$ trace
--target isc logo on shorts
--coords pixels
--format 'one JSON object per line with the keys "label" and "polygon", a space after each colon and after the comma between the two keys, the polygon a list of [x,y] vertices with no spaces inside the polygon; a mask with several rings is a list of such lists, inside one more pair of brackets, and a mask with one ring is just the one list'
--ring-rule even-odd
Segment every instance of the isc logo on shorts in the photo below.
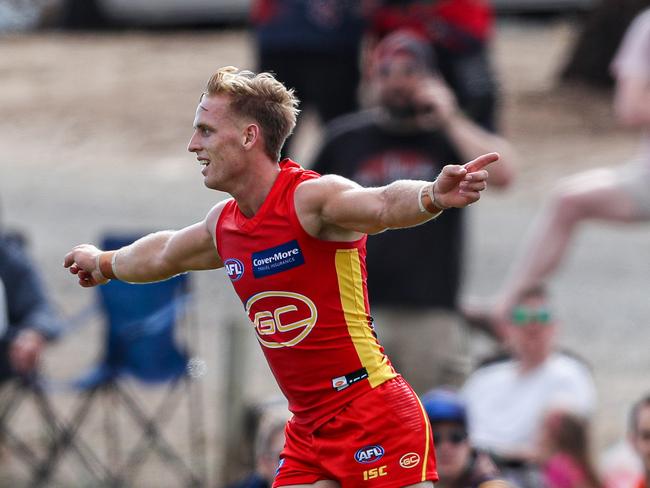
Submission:
{"label": "isc logo on shorts", "polygon": [[363,447],[356,452],[354,457],[357,462],[360,463],[366,464],[375,462],[382,458],[385,452],[382,446],[378,445],[372,445]]}
{"label": "isc logo on shorts", "polygon": [[228,275],[232,282],[236,282],[243,276],[244,272],[244,266],[242,262],[238,259],[234,258],[230,258],[224,261],[224,267]]}

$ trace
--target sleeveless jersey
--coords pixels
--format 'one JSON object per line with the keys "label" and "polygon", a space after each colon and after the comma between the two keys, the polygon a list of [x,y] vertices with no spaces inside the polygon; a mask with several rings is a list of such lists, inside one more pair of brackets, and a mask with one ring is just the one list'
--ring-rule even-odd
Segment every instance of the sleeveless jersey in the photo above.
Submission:
{"label": "sleeveless jersey", "polygon": [[271,369],[281,389],[287,398],[296,422],[316,427],[333,416],[350,401],[397,375],[376,338],[370,317],[366,283],[365,250],[366,236],[354,242],[334,242],[320,240],[309,235],[299,223],[294,206],[294,191],[301,182],[320,177],[317,173],[305,170],[287,158],[280,163],[281,170],[269,194],[257,213],[250,219],[244,216],[233,198],[225,204],[216,226],[217,249],[229,277],[247,312]]}

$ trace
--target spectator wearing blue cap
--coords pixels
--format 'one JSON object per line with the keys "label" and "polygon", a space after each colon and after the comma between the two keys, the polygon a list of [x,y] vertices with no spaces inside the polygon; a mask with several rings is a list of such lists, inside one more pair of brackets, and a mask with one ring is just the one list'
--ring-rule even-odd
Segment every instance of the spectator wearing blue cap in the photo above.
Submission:
{"label": "spectator wearing blue cap", "polygon": [[436,488],[495,488],[508,486],[504,481],[500,480],[498,470],[488,455],[472,448],[469,442],[468,437],[465,406],[457,393],[453,390],[440,388],[429,391],[421,399],[430,421],[433,433],[439,479]]}

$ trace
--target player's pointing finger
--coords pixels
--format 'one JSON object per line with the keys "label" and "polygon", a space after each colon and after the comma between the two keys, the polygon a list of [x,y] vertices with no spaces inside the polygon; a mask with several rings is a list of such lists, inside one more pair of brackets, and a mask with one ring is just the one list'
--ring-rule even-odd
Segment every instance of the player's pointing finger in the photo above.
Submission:
{"label": "player's pointing finger", "polygon": [[482,155],[464,165],[468,172],[474,172],[478,171],[482,169],[488,165],[496,161],[500,158],[499,154],[495,152]]}

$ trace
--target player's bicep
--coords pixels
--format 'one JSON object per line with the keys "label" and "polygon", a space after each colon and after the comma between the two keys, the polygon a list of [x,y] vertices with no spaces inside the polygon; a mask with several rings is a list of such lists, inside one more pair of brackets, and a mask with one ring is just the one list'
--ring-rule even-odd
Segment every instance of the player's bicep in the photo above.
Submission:
{"label": "player's bicep", "polygon": [[218,203],[208,214],[204,220],[175,232],[167,244],[165,251],[165,259],[169,262],[173,262],[180,268],[184,270],[203,270],[221,268],[223,264],[216,247],[214,234],[217,220],[224,205]]}
{"label": "player's bicep", "polygon": [[382,214],[384,207],[383,193],[381,188],[364,188],[356,183],[341,177],[331,175],[322,177],[319,181],[322,187],[321,192],[322,196],[320,214],[324,224],[331,226],[337,226],[346,230],[364,233],[376,233],[386,229],[382,222]]}
{"label": "player's bicep", "polygon": [[185,271],[215,269],[221,267],[222,264],[215,247],[213,243],[212,237],[206,228],[204,222],[197,223],[175,232],[172,237],[168,241],[164,251],[164,260],[172,267]]}

